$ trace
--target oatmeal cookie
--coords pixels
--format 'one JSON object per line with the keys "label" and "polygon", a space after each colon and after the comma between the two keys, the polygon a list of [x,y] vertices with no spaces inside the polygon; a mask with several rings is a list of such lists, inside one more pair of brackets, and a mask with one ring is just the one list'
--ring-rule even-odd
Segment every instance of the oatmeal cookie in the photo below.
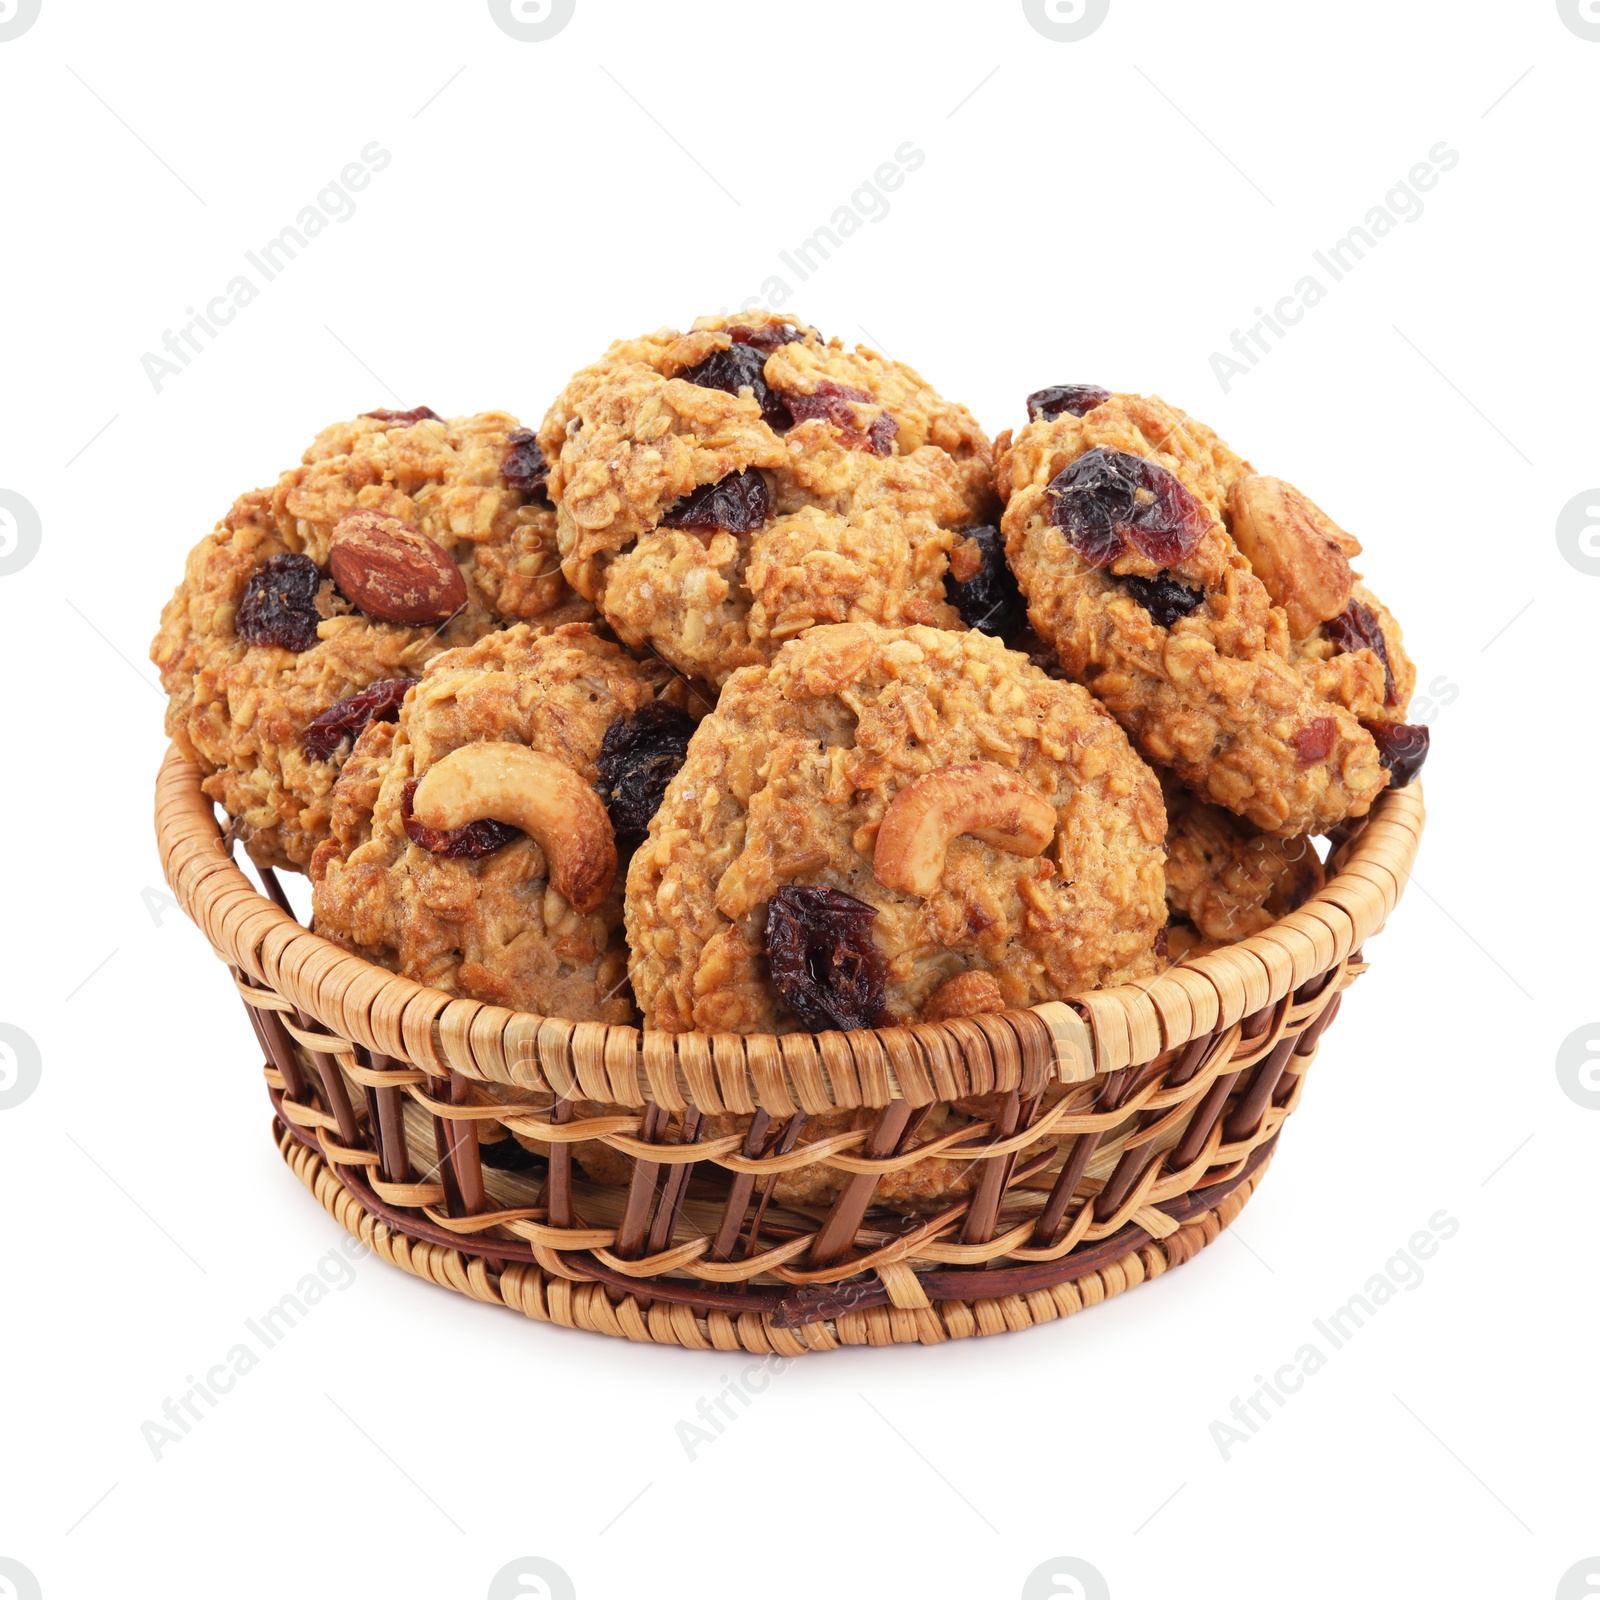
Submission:
{"label": "oatmeal cookie", "polygon": [[1291,484],[1257,473],[1205,427],[1156,399],[1090,391],[1070,406],[1033,406],[1037,419],[997,444],[997,486],[1007,506],[1002,523],[1008,560],[1027,599],[1030,622],[1055,649],[1068,675],[1087,686],[1129,731],[1141,753],[1213,801],[1282,837],[1323,832],[1366,811],[1384,786],[1410,781],[1426,749],[1426,731],[1403,723],[1415,675],[1393,618],[1358,581],[1349,560],[1361,547]]}
{"label": "oatmeal cookie", "polygon": [[599,362],[575,375],[544,420],[538,436],[550,473],[563,571],[576,589],[597,604],[628,646],[658,653],[682,672],[721,685],[735,669],[767,662],[784,641],[817,624],[862,620],[894,625],[960,626],[942,581],[960,531],[993,515],[989,442],[966,410],[943,400],[911,369],[859,347],[852,352],[789,319],[752,311],[615,344]]}
{"label": "oatmeal cookie", "polygon": [[626,909],[634,989],[648,1027],[739,1032],[855,1027],[1036,1003],[1152,972],[1152,947],[1165,916],[1161,862],[1166,823],[1158,784],[1115,724],[1079,686],[1054,680],[983,633],[846,624],[820,627],[781,649],[770,666],[743,669],[728,681],[714,714],[701,723],[628,874]]}
{"label": "oatmeal cookie", "polygon": [[817,624],[856,621],[960,626],[956,611],[943,600],[942,574],[950,541],[948,537],[911,541],[899,515],[877,507],[848,519],[808,507],[786,516],[776,516],[745,538],[720,528],[704,538],[697,530],[659,530],[645,536],[610,565],[604,599],[606,618],[627,643],[654,650],[683,672],[720,685],[739,667],[764,663],[788,639]]}
{"label": "oatmeal cookie", "polygon": [[360,736],[334,790],[330,836],[318,846],[310,864],[317,932],[404,976],[464,997],[567,1019],[628,1023],[634,1018],[627,986],[617,828],[601,795],[608,734],[651,716],[667,674],[639,664],[581,623],[545,632],[523,623],[433,659],[393,722],[373,724]]}
{"label": "oatmeal cookie", "polygon": [[228,811],[256,862],[304,869],[327,828],[333,783],[352,740],[371,717],[392,717],[406,686],[436,654],[472,641],[503,621],[533,618],[548,626],[594,614],[564,583],[554,550],[555,513],[542,489],[543,464],[534,437],[503,412],[443,421],[425,412],[372,414],[326,428],[276,487],[245,494],[188,558],[184,579],[167,605],[151,652],[169,697],[167,731],[205,771],[205,791]]}
{"label": "oatmeal cookie", "polygon": [[1259,932],[1304,903],[1324,882],[1323,868],[1311,837],[1282,838],[1260,832],[1236,815],[1202,800],[1173,782],[1163,786],[1168,819],[1166,875],[1166,897],[1171,916],[1214,945],[1233,943]]}

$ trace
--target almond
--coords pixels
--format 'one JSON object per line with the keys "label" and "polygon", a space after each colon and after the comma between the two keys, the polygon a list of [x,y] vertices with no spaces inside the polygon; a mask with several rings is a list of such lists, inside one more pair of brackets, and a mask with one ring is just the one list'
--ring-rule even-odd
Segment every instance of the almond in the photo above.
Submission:
{"label": "almond", "polygon": [[1349,603],[1354,577],[1348,557],[1360,553],[1360,545],[1293,485],[1282,480],[1254,473],[1236,480],[1229,499],[1233,539],[1274,602],[1286,610],[1291,637],[1303,640],[1321,623],[1341,614]]}
{"label": "almond", "polygon": [[333,577],[345,596],[368,616],[381,620],[414,624],[443,622],[466,603],[467,593],[462,573],[439,545],[398,518],[374,511],[356,511],[345,516],[334,530],[330,560]]}

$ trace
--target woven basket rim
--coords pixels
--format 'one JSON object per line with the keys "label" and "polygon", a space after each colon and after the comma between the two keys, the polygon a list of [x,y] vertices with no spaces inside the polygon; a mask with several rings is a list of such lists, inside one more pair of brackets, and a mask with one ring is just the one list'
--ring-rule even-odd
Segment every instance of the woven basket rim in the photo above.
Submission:
{"label": "woven basket rim", "polygon": [[955,1098],[997,1087],[987,1063],[1021,1055],[1024,1078],[1036,1083],[1086,1081],[1158,1057],[1275,1004],[1361,947],[1384,923],[1403,892],[1426,819],[1421,786],[1384,791],[1352,837],[1330,856],[1331,876],[1316,896],[1257,935],[1139,982],[993,1016],[833,1034],[678,1034],[596,1022],[574,1023],[456,997],[389,972],[311,932],[249,881],[232,856],[195,764],[170,745],[156,781],[155,828],[165,876],[183,910],[243,980],[272,989],[291,1008],[336,1036],[318,1035],[318,1049],[346,1041],[441,1076],[454,1072],[480,1081],[619,1104],[790,1114],[796,1110]]}

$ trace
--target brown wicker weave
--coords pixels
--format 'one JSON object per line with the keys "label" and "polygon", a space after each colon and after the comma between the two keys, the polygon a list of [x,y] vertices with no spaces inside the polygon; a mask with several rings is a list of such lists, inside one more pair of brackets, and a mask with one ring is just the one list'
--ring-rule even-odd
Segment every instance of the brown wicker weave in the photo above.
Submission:
{"label": "brown wicker weave", "polygon": [[[788,1355],[845,1344],[923,1343],[1025,1327],[1075,1312],[1190,1258],[1236,1216],[1259,1179],[1345,989],[1366,968],[1359,951],[1399,900],[1425,821],[1420,788],[1389,793],[1336,844],[1325,889],[1265,932],[1142,983],[994,1016],[857,1032],[768,1036],[673,1034],[543,1018],[444,995],[346,953],[300,926],[270,871],[263,897],[236,866],[195,767],[172,749],[158,774],[155,822],[168,883],[230,969],[263,1052],[281,1152],[327,1210],[387,1259],[432,1281],[539,1318],[649,1342]],[[879,1175],[937,1156],[983,1165],[973,1189],[934,1215],[907,1219],[871,1209]],[[775,1175],[816,1161],[850,1175],[826,1211],[796,1212],[771,1203]],[[999,1096],[995,1116],[920,1142],[916,1135],[933,1105],[982,1094]],[[485,1164],[478,1138],[505,1125],[550,1147],[519,1172]],[[573,1145],[599,1139],[631,1165],[626,1188],[589,1184],[574,1170]],[[863,1106],[878,1111],[868,1127],[798,1144],[807,1115]],[[701,1138],[704,1117],[725,1111],[751,1116],[748,1134]],[[576,1117],[579,1100],[618,1107],[617,1115]]]}

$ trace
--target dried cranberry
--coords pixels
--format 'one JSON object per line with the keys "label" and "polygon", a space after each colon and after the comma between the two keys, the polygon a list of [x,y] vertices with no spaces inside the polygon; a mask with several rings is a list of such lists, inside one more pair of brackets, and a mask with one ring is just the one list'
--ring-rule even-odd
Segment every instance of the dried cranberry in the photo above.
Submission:
{"label": "dried cranberry", "polygon": [[453,858],[480,859],[523,835],[520,829],[492,819],[477,820],[455,829],[444,830],[427,827],[413,816],[413,799],[419,780],[413,778],[402,789],[401,813],[404,830],[414,843],[433,854]]}
{"label": "dried cranberry", "polygon": [[547,485],[549,471],[534,431],[518,428],[509,435],[509,448],[502,464],[501,475],[509,487],[523,494],[529,501],[547,507],[551,506]]}
{"label": "dried cranberry", "polygon": [[236,634],[248,645],[270,645],[299,653],[316,645],[320,617],[315,601],[324,577],[314,562],[303,554],[283,553],[270,558],[250,576],[235,619]]}
{"label": "dried cranberry", "polygon": [[963,529],[963,537],[977,544],[983,564],[968,580],[950,582],[951,599],[966,626],[1009,641],[1019,635],[1027,625],[1026,607],[1017,582],[1006,561],[1001,535],[992,525]]}
{"label": "dried cranberry", "polygon": [[304,753],[309,760],[328,760],[346,738],[353,740],[372,722],[391,722],[396,720],[401,703],[415,679],[380,680],[363,688],[317,716],[306,728],[303,738]]}
{"label": "dried cranberry", "polygon": [[738,534],[755,531],[764,525],[770,516],[771,498],[765,479],[754,469],[747,469],[714,483],[703,485],[668,508],[661,518],[661,527],[702,531],[721,530]]}
{"label": "dried cranberry", "polygon": [[753,341],[735,343],[725,349],[715,351],[704,360],[680,374],[684,380],[696,385],[735,394],[748,387],[759,406],[762,420],[776,430],[785,430],[792,426],[795,419],[787,405],[766,383],[764,373],[766,354],[763,347]]}
{"label": "dried cranberry", "polygon": [[768,354],[785,344],[802,340],[804,336],[803,330],[786,324],[774,323],[759,326],[733,325],[725,330],[733,343],[753,346]]}
{"label": "dried cranberry", "polygon": [[615,720],[605,733],[598,762],[601,794],[611,818],[614,835],[619,843],[637,842],[646,836],[648,825],[660,805],[669,782],[683,764],[694,725],[688,715],[678,707],[658,699],[643,706],[632,716]]}
{"label": "dried cranberry", "polygon": [[1331,717],[1321,717],[1313,720],[1290,736],[1289,742],[1293,745],[1301,765],[1309,766],[1326,759],[1334,745],[1337,733],[1337,721]]}
{"label": "dried cranberry", "polygon": [[1080,384],[1050,386],[1030,394],[1027,399],[1027,409],[1030,420],[1051,420],[1065,413],[1080,417],[1111,398],[1111,392],[1095,385]]}
{"label": "dried cranberry", "polygon": [[887,963],[871,938],[870,927],[877,909],[847,894],[833,889],[787,886],[778,890],[768,904],[766,947],[772,980],[782,1000],[810,1031],[845,1030],[876,1026],[884,1015],[884,991]]}
{"label": "dried cranberry", "polygon": [[1109,565],[1129,549],[1164,568],[1190,555],[1207,528],[1207,515],[1198,501],[1173,474],[1147,458],[1098,446],[1071,462],[1048,485],[1051,519],[1087,563],[1096,568]]}
{"label": "dried cranberry", "polygon": [[841,434],[841,442],[846,448],[863,450],[879,456],[891,454],[899,424],[886,411],[882,411],[863,432],[852,409],[852,404],[875,404],[874,397],[865,391],[824,379],[812,395],[779,391],[796,424],[820,417]]}
{"label": "dried cranberry", "polygon": [[409,410],[379,409],[360,414],[364,417],[372,418],[391,424],[411,425],[424,420],[443,420],[428,406],[420,406]]}
{"label": "dried cranberry", "polygon": [[1380,762],[1390,774],[1392,788],[1405,788],[1417,777],[1428,755],[1430,744],[1430,730],[1426,724],[1405,724],[1381,722],[1362,722],[1376,743]]}
{"label": "dried cranberry", "polygon": [[1147,612],[1158,626],[1170,629],[1176,621],[1194,611],[1205,599],[1204,591],[1189,588],[1163,573],[1155,578],[1123,577],[1117,580]]}
{"label": "dried cranberry", "polygon": [[1371,649],[1383,666],[1385,675],[1385,705],[1398,704],[1398,691],[1381,626],[1373,610],[1362,602],[1352,600],[1343,613],[1324,623],[1323,634],[1343,653],[1353,653],[1362,649]]}

